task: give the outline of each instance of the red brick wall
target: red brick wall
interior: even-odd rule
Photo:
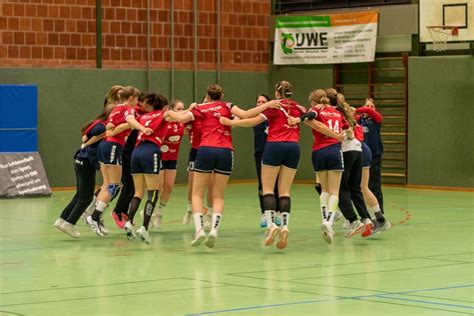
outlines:
[[[0,0],[0,67],[61,67],[94,68],[96,64],[96,33],[95,0]],[[270,0],[221,0],[221,69],[240,71],[267,71],[269,60],[269,30]],[[146,43],[146,0],[102,0],[102,58],[103,68],[145,68],[147,56]],[[174,0],[175,50],[175,69],[193,69],[194,38],[193,33],[194,21],[193,0]],[[216,70],[217,29],[216,0],[198,0],[198,70]],[[170,0],[152,0],[151,19],[152,23],[151,52],[152,68],[157,69],[169,69],[171,57],[170,46]]]

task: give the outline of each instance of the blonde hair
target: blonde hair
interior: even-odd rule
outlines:
[[[123,86],[119,85],[115,85],[111,87],[105,96],[108,104],[113,104],[120,100],[120,95],[123,89]]]
[[[293,87],[290,82],[286,81],[279,81],[275,86],[275,90],[279,93],[282,98],[290,98],[292,94],[293,90]]]
[[[310,93],[308,98],[310,102],[315,102],[318,104],[323,104],[328,105],[330,102],[326,95],[325,91],[321,89],[317,89],[315,90],[314,90]]]
[[[344,95],[338,92],[335,96],[337,103],[336,108],[341,112],[351,128],[355,126],[357,123],[352,115],[351,116],[350,109],[350,105],[347,103]]]

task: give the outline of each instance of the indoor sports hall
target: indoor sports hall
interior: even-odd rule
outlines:
[[[474,315],[474,93],[474,0],[1,0],[0,11],[0,315],[416,315]]]

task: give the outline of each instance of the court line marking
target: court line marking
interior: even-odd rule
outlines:
[[[173,278],[169,278],[151,279],[136,281],[119,282],[113,283],[97,284],[89,285],[71,286],[65,287],[49,288],[37,289],[17,291],[3,292],[0,293],[0,295],[16,294],[20,293],[37,292],[47,291],[64,290],[73,289],[86,288],[95,287],[110,286],[130,284],[141,283],[161,281],[166,281],[170,280],[183,279],[180,277],[177,277]]]
[[[66,299],[56,300],[44,301],[28,302],[9,304],[0,305],[0,307],[27,305],[43,304],[54,303],[66,302],[75,301],[89,300],[107,298],[131,296],[143,295],[160,293],[175,292],[203,289],[221,287],[225,287],[225,285],[221,286],[197,287],[190,288],[186,288],[169,290],[150,291],[144,292],[125,293],[118,294],[98,296],[90,297],[86,297]]]
[[[302,269],[321,268],[328,267],[341,266],[359,264],[373,263],[377,262],[394,261],[406,260],[421,259],[425,259],[425,257],[415,256],[417,257],[405,257],[388,259],[365,261],[352,262],[329,265],[316,264],[309,266],[305,266],[294,268],[287,268],[270,270],[266,270],[250,271],[230,273],[226,275],[233,275],[237,276],[243,274],[248,274],[279,271],[292,270]],[[428,255],[428,257],[446,256],[459,255],[469,254],[473,254],[474,252],[464,252],[460,253],[452,253],[444,254]]]
[[[12,315],[26,316],[28,314],[16,313],[18,312],[13,312],[2,310],[0,310],[0,313],[4,313]]]
[[[398,293],[394,292],[389,294],[384,295],[378,294],[371,295],[353,296],[340,296],[332,298],[306,301],[300,301],[284,303],[264,305],[260,305],[238,308],[221,310],[201,312],[200,313],[186,314],[189,316],[203,315],[210,314],[222,313],[256,309],[267,308],[296,305],[309,304],[341,300],[363,300],[364,298],[368,298],[375,297],[384,298],[389,295],[396,295],[405,293],[401,292]],[[444,288],[436,288],[416,290],[406,291],[407,292],[425,292],[458,288],[473,287],[474,283],[469,285],[452,286]],[[463,305],[452,304],[436,303],[435,305],[453,306],[471,309],[474,309],[474,307]],[[424,301],[419,301],[420,302],[429,304],[434,302]],[[417,307],[423,308],[423,306],[414,306]],[[419,300],[411,300],[413,301],[417,301]]]
[[[362,291],[371,292],[376,292],[385,294],[389,294],[392,292],[381,290],[368,289],[352,287],[345,286],[341,286],[322,284],[310,283],[291,281],[293,280],[288,280],[287,283],[315,286],[325,287],[338,288],[345,289]],[[471,301],[460,300],[447,298],[429,296],[423,295],[419,295],[411,294],[412,293],[411,291],[409,295],[404,293],[399,295],[404,295],[418,297],[427,298],[440,299],[450,301],[454,301],[466,303],[474,303]],[[277,280],[271,280],[274,281],[279,281]],[[280,281],[283,282],[285,281]]]
[[[365,299],[354,299],[363,301],[368,302],[383,304],[395,305],[400,306],[406,306],[415,308],[424,309],[434,310],[452,313],[467,315],[472,315],[472,313],[468,312],[457,311],[445,309],[431,307],[416,305],[409,304],[405,304],[393,302],[377,300]]]
[[[470,306],[457,304],[444,303],[434,302],[422,300],[416,300],[404,298],[402,298],[388,297],[388,293],[386,297],[386,295],[376,295],[375,297],[386,299],[398,300],[414,302],[418,303],[429,304],[439,305],[444,306],[457,307],[461,308],[474,309],[474,306]]]

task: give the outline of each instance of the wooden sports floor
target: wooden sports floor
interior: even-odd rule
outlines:
[[[337,223],[335,244],[327,245],[320,236],[319,204],[311,185],[297,184],[293,190],[289,246],[283,251],[262,246],[264,232],[260,227],[255,184],[231,184],[226,194],[226,209],[215,249],[189,247],[194,230],[193,225],[183,226],[181,220],[185,210],[185,187],[176,188],[166,210],[163,229],[152,232],[152,244],[148,245],[138,240],[128,241],[122,231],[115,227],[108,208],[105,220],[112,233],[104,238],[97,237],[82,221],[77,225],[83,236],[75,241],[51,225],[75,192],[58,190],[52,197],[44,198],[0,200],[0,315],[315,315],[474,315],[474,193],[395,188],[385,188],[386,216],[394,225],[392,229],[367,239],[356,236],[349,239],[344,237],[341,222]]]

